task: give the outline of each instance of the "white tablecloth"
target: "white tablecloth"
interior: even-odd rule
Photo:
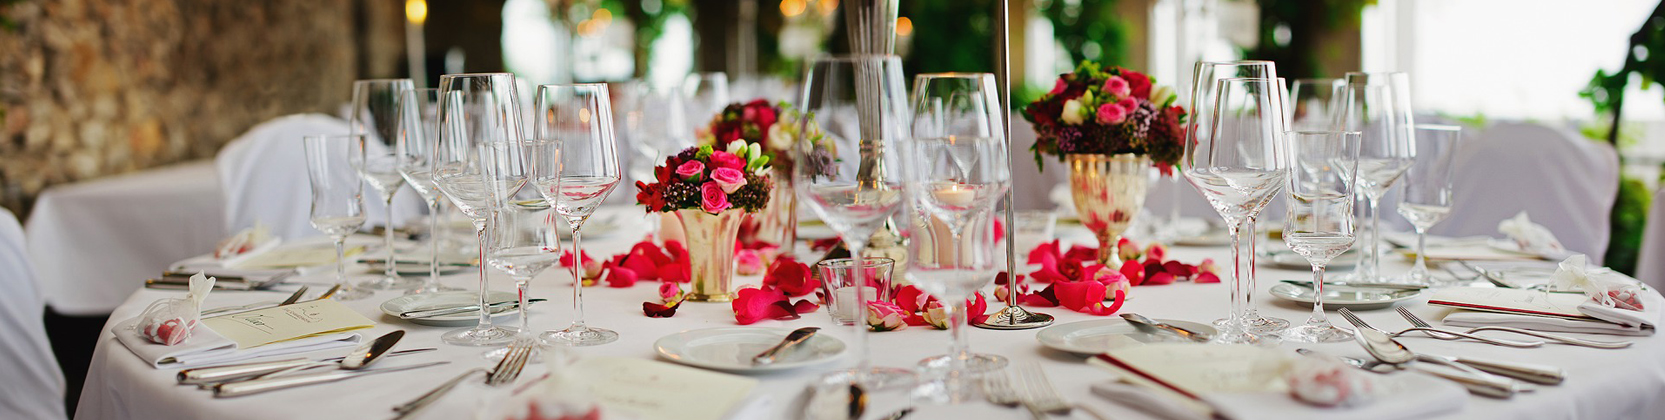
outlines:
[[[57,312],[68,315],[100,315],[109,313],[141,286],[144,279],[156,276],[170,263],[209,251],[224,234],[223,201],[213,162],[202,161],[50,188],[40,196],[26,225],[29,251],[47,304]]]
[[[480,348],[442,345],[438,336],[452,328],[416,326],[385,317],[375,307],[398,293],[382,292],[370,299],[348,304],[380,323],[367,337],[402,328],[409,332],[400,348],[439,347],[438,351],[409,360],[452,360],[452,364],[422,370],[371,376],[338,384],[287,390],[227,400],[212,399],[208,393],[173,383],[175,370],[157,370],[144,363],[104,332],[95,352],[77,414],[78,419],[236,419],[243,420],[313,418],[367,419],[391,417],[391,406],[411,399],[464,369],[489,366]],[[1417,351],[1551,364],[1567,369],[1567,383],[1503,401],[1470,397],[1465,410],[1440,417],[1455,419],[1598,419],[1659,418],[1665,406],[1665,337],[1640,337],[1632,348],[1610,351],[1550,344],[1540,349],[1517,349],[1415,337],[1401,339]],[[581,349],[582,354],[655,358],[652,343],[661,336],[684,330],[735,325],[729,304],[686,303],[672,319],[655,319],[642,316],[640,302],[656,299],[656,289],[649,284],[626,289],[591,288],[584,291],[590,324],[621,332],[619,342]],[[1084,358],[1043,348],[1034,338],[1037,330],[997,331],[972,328],[968,331],[973,351],[1005,355],[1015,363],[1039,362],[1065,396],[1122,419],[1144,419],[1149,417],[1092,395],[1088,385],[1111,378],[1107,373],[1083,363]],[[1228,284],[1179,284],[1135,288],[1124,310],[1149,316],[1205,322],[1226,315]],[[903,330],[869,335],[875,365],[907,367],[947,349],[947,332],[911,326]],[[754,392],[762,405],[760,419],[799,418],[793,411],[806,383],[817,374],[852,365],[848,359],[827,366],[755,376],[763,382]],[[570,323],[570,289],[559,285],[568,277],[559,270],[550,270],[533,282],[533,295],[551,299],[531,310],[533,329],[559,329]],[[908,419],[1028,418],[1028,413],[975,401],[961,406],[922,406]],[[1279,279],[1307,277],[1307,271],[1261,268],[1258,298],[1262,312],[1300,323],[1311,309],[1273,300],[1265,291]],[[448,396],[421,418],[470,418],[488,394],[482,385],[469,383]],[[834,328],[825,313],[814,313],[794,321],[766,321],[755,325],[769,327],[821,326],[824,333],[849,341],[849,328]],[[150,301],[180,292],[141,289],[115,310],[112,323],[134,316]],[[622,232],[587,242],[597,257],[622,251],[640,236]],[[281,291],[211,294],[208,307],[281,298]],[[1173,248],[1181,260],[1194,262],[1206,257],[1229,263],[1226,248]],[[1367,357],[1356,344],[1283,344],[1284,349],[1307,347],[1335,354]],[[1360,316],[1380,328],[1401,328],[1409,325],[1390,310],[1362,312]],[[1045,308],[1063,323],[1099,318],[1056,308]],[[472,272],[446,276],[447,284],[469,286]],[[1438,312],[1419,301],[1406,303],[1416,312],[1430,318]],[[510,290],[509,279],[493,272],[493,289]],[[543,366],[529,366],[522,380],[542,375]],[[1085,231],[1063,230],[1070,237],[1086,240]],[[1387,272],[1401,272],[1406,265],[1394,261]],[[311,276],[297,281],[323,282],[329,277]],[[754,276],[738,282],[757,283]],[[1078,411],[1073,418],[1090,418]]]

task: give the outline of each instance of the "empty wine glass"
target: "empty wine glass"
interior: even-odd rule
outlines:
[[[1416,155],[1414,162],[1404,175],[1404,186],[1397,212],[1412,224],[1418,236],[1415,265],[1406,275],[1406,282],[1416,284],[1431,284],[1432,278],[1427,268],[1425,246],[1427,230],[1444,219],[1451,211],[1453,204],[1451,175],[1453,171],[1453,161],[1459,145],[1461,126],[1418,124],[1415,128]]]
[[[355,300],[369,297],[371,292],[354,286],[346,279],[344,242],[347,236],[358,230],[366,220],[362,195],[362,184],[352,163],[353,156],[364,153],[366,140],[363,135],[312,135],[303,138],[311,190],[310,221],[313,227],[329,236],[333,239],[336,251],[336,282],[340,289],[332,296],[337,300]]]
[[[532,335],[529,325],[528,296],[530,280],[559,261],[561,250],[555,210],[534,185],[529,183],[506,197],[492,220],[486,263],[511,277],[515,282],[517,289],[517,303],[520,310],[517,341],[529,341],[539,338]],[[540,173],[558,171],[560,163],[558,142],[533,138],[517,143],[493,143],[485,146],[492,157],[507,163],[502,168],[519,168],[527,172],[528,179],[536,179]],[[501,348],[487,353],[487,358],[498,359],[507,354],[508,348]]]
[[[439,283],[439,260],[442,229],[440,225],[443,196],[433,178],[433,157],[439,141],[438,128],[438,89],[423,88],[405,91],[402,95],[400,115],[403,120],[398,138],[399,172],[405,180],[423,199],[429,208],[430,275],[421,286],[410,290],[406,294],[416,294],[462,290],[458,288],[445,286]]]
[[[1343,105],[1337,109],[1341,130],[1361,133],[1358,172],[1353,178],[1359,185],[1355,188],[1367,198],[1371,217],[1370,234],[1365,244],[1364,259],[1348,280],[1358,282],[1385,282],[1380,273],[1381,237],[1379,229],[1379,201],[1413,163],[1416,153],[1413,131],[1414,124],[1409,95],[1410,88],[1408,74],[1396,72],[1391,73],[1348,73],[1345,80]]]
[[[421,284],[412,279],[405,279],[397,274],[394,241],[393,198],[405,183],[401,170],[401,153],[397,143],[404,120],[401,115],[400,101],[404,94],[415,87],[410,79],[355,80],[354,85],[350,120],[353,133],[365,135],[367,146],[357,166],[359,173],[370,186],[378,192],[385,205],[387,216],[384,229],[384,247],[387,252],[383,276],[364,284],[366,287],[383,290],[416,288]]]
[[[809,66],[801,108],[805,113],[794,149],[793,181],[802,203],[820,217],[843,241],[853,258],[860,260],[868,240],[903,203],[903,179],[900,146],[907,136],[908,108],[899,57],[885,55],[851,55],[818,59]],[[837,372],[822,378],[823,383],[857,383],[869,390],[912,384],[914,376],[910,370],[872,367],[867,348],[867,324],[856,322],[852,345],[857,363],[852,370]],[[866,296],[865,288],[857,287],[855,301],[867,302],[873,298]],[[863,270],[858,270],[857,284],[867,284]]]
[[[440,141],[434,155],[433,177],[441,192],[472,221],[476,229],[481,261],[486,261],[488,252],[487,228],[493,212],[501,206],[497,199],[519,189],[526,181],[525,168],[505,170],[499,166],[517,164],[513,161],[490,158],[487,145],[520,143],[519,113],[513,74],[506,73],[442,75],[440,81]],[[441,339],[450,344],[483,346],[505,344],[515,337],[514,330],[492,326],[490,318],[486,272],[482,266],[479,276],[479,319],[475,327],[446,333]]]
[[[1289,109],[1292,129],[1304,131],[1329,131],[1338,130],[1337,108],[1345,104],[1344,88],[1346,83],[1341,79],[1296,79],[1291,86]]]
[[[556,213],[565,218],[571,229],[573,263],[572,267],[575,318],[572,325],[565,329],[543,334],[544,340],[563,340],[577,346],[589,346],[609,343],[619,339],[615,331],[590,327],[585,323],[582,293],[582,264],[576,263],[582,256],[581,230],[584,223],[623,177],[616,152],[609,92],[606,84],[539,85],[535,102],[534,137],[558,143],[560,167],[554,171],[539,171],[532,181],[537,189],[554,207]]]
[[[1249,78],[1229,78],[1218,81],[1212,122],[1208,134],[1195,136],[1193,143],[1187,145],[1183,159],[1184,176],[1199,190],[1226,222],[1233,241],[1232,311],[1215,340],[1227,343],[1253,343],[1262,341],[1251,329],[1245,314],[1253,289],[1250,285],[1253,269],[1250,258],[1253,249],[1246,249],[1243,233],[1253,234],[1253,220],[1282,186],[1287,176],[1288,162],[1285,154],[1284,125],[1281,79]]]
[[[1216,104],[1221,80],[1231,78],[1249,78],[1277,80],[1274,62],[1258,60],[1225,62],[1200,62],[1196,65],[1192,84],[1191,107],[1192,115],[1187,120],[1187,131],[1191,146],[1214,134],[1214,125],[1216,121]],[[1251,235],[1240,251],[1248,258],[1236,262],[1245,265],[1234,269],[1244,273],[1244,281],[1241,286],[1244,309],[1241,315],[1246,321],[1247,328],[1254,333],[1266,333],[1284,330],[1289,324],[1288,320],[1260,315],[1252,296],[1252,291],[1256,290],[1255,271],[1257,254],[1254,249],[1259,240],[1253,217],[1245,219],[1248,224],[1243,230]],[[1225,325],[1230,319],[1215,320],[1215,325]],[[1283,104],[1282,92],[1280,87],[1278,103]]]
[[[1287,210],[1282,237],[1291,250],[1303,256],[1311,265],[1313,272],[1314,307],[1312,315],[1304,325],[1293,327],[1279,334],[1286,341],[1308,343],[1349,341],[1354,333],[1337,328],[1328,322],[1323,307],[1324,270],[1329,261],[1350,249],[1355,241],[1353,205],[1356,199],[1353,181],[1347,179],[1355,174],[1359,139],[1359,133],[1329,131],[1291,131],[1288,135],[1292,161],[1286,198]]]
[[[689,128],[685,135],[691,135],[697,130],[704,127],[708,123],[730,103],[728,85],[728,76],[723,72],[692,73],[684,79],[682,86],[682,97],[686,102],[687,117],[685,121]]]

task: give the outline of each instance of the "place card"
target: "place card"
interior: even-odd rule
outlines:
[[[588,357],[574,365],[575,378],[583,378],[589,387],[589,394],[608,410],[648,419],[717,420],[725,418],[758,384],[757,380],[740,376],[720,373],[649,360],[612,357]]]
[[[1458,287],[1437,290],[1429,299],[1429,305],[1442,306],[1481,311],[1582,320],[1597,320],[1579,311],[1578,306],[1590,299],[1583,294],[1551,293],[1535,290],[1496,288]]]
[[[374,322],[337,301],[325,299],[204,319],[203,324],[218,334],[236,343],[239,349],[246,349],[258,346],[373,327]]]

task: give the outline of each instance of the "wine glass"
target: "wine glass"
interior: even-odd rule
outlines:
[[[1347,280],[1357,282],[1385,282],[1379,273],[1381,245],[1379,226],[1379,208],[1380,200],[1413,163],[1416,153],[1413,131],[1414,123],[1410,106],[1408,74],[1399,72],[1389,73],[1348,73],[1345,80],[1343,105],[1337,109],[1340,130],[1361,133],[1358,173],[1353,179],[1360,184],[1357,188],[1367,199],[1371,217],[1370,235],[1366,243],[1365,258]]]
[[[1285,149],[1281,79],[1251,78],[1227,78],[1217,82],[1214,109],[1209,133],[1194,137],[1195,142],[1187,144],[1183,158],[1184,176],[1210,203],[1226,222],[1233,241],[1232,312],[1215,340],[1227,343],[1255,343],[1262,340],[1251,328],[1245,315],[1250,295],[1254,290],[1249,283],[1253,268],[1249,259],[1253,249],[1245,249],[1242,233],[1254,234],[1252,221],[1280,189],[1287,176],[1288,164]]]
[[[686,107],[678,90],[661,88],[646,81],[638,81],[633,87],[623,123],[629,133],[630,138],[628,143],[633,154],[630,174],[633,180],[651,183],[656,181],[652,169],[667,157],[694,145],[692,134],[681,131],[689,126],[685,112]]]
[[[729,104],[728,78],[726,74],[721,72],[693,73],[684,78],[682,86],[682,98],[686,101],[688,114],[685,123],[690,128],[684,135],[692,135],[695,131],[703,127]]]
[[[1350,341],[1353,336],[1352,332],[1337,328],[1329,323],[1323,309],[1324,270],[1329,261],[1350,249],[1355,241],[1353,204],[1356,200],[1354,181],[1347,179],[1356,173],[1359,133],[1328,131],[1292,131],[1287,134],[1293,160],[1286,195],[1287,212],[1282,237],[1290,249],[1306,258],[1313,268],[1314,312],[1305,324],[1288,329],[1279,334],[1285,341],[1307,343]]]
[[[1345,81],[1341,79],[1296,79],[1291,86],[1289,109],[1291,116],[1291,126],[1292,130],[1311,131],[1330,131],[1339,129],[1336,109],[1343,105]]]
[[[1406,275],[1406,283],[1430,285],[1432,278],[1427,268],[1425,250],[1426,231],[1444,219],[1450,212],[1453,204],[1451,175],[1453,171],[1453,161],[1459,145],[1461,126],[1418,124],[1415,128],[1416,156],[1414,162],[1404,175],[1405,186],[1397,212],[1412,224],[1418,236],[1415,265]]]
[[[354,156],[363,154],[366,141],[364,135],[314,135],[303,137],[311,191],[310,221],[313,227],[331,237],[334,241],[336,252],[336,280],[339,290],[332,296],[337,300],[356,300],[368,297],[372,294],[364,289],[355,287],[346,279],[344,242],[347,236],[358,230],[366,220],[362,195],[362,184],[351,162]]]
[[[1187,120],[1187,130],[1190,145],[1195,145],[1214,133],[1212,126],[1215,122],[1216,102],[1219,92],[1220,80],[1230,78],[1262,78],[1277,81],[1275,66],[1272,61],[1249,60],[1226,62],[1200,62],[1195,66],[1190,108],[1193,113]],[[1243,249],[1237,251],[1247,256],[1247,260],[1237,260],[1242,265],[1235,269],[1242,272],[1244,281],[1239,289],[1246,308],[1241,315],[1245,320],[1250,332],[1257,333],[1268,333],[1283,330],[1290,324],[1287,320],[1260,315],[1252,298],[1252,291],[1256,290],[1255,271],[1257,254],[1255,248],[1259,240],[1253,217],[1245,219],[1247,225],[1241,229],[1250,234],[1250,240],[1242,245]],[[1224,325],[1229,322],[1229,318],[1214,321],[1215,325]],[[1278,103],[1283,102],[1280,89]]]
[[[533,183],[529,182],[505,197],[491,223],[492,234],[488,246],[486,264],[510,276],[516,283],[520,324],[517,330],[517,341],[536,340],[529,327],[528,294],[530,280],[558,262],[561,250],[555,211]],[[492,143],[485,146],[491,157],[504,163],[501,168],[525,170],[527,179],[537,179],[539,174],[558,171],[560,163],[559,144],[554,141],[534,138],[515,143]],[[486,353],[488,358],[499,359],[508,352],[507,347]]]
[[[429,208],[430,275],[421,286],[410,290],[406,294],[416,294],[462,290],[458,288],[445,286],[439,283],[439,247],[442,230],[440,225],[443,196],[433,178],[433,157],[439,141],[438,128],[438,89],[423,88],[405,91],[401,96],[400,115],[403,120],[398,138],[399,172],[405,180],[423,199]]]
[[[474,223],[476,230],[481,262],[486,260],[488,251],[487,228],[493,212],[502,206],[496,197],[505,197],[526,183],[525,169],[501,168],[516,162],[490,158],[488,145],[520,143],[519,113],[513,73],[484,73],[443,75],[440,80],[439,132],[440,138],[433,160],[433,177],[441,192]],[[506,344],[515,337],[513,329],[492,326],[487,302],[489,291],[486,272],[482,266],[479,276],[479,319],[475,327],[446,333],[442,338],[448,344],[483,346]]]
[[[903,169],[900,146],[907,135],[908,111],[900,58],[888,55],[845,55],[818,59],[809,66],[801,109],[805,112],[794,148],[793,181],[801,201],[838,234],[859,266],[868,240],[903,204]],[[910,370],[872,367],[867,346],[867,324],[856,322],[852,346],[857,362],[853,369],[822,377],[822,384],[858,384],[870,390],[912,384],[914,376]],[[869,302],[865,288],[857,287],[854,295],[857,302]],[[857,270],[856,284],[866,284],[865,270]]]
[[[383,290],[416,288],[421,284],[412,279],[405,279],[397,274],[394,241],[393,198],[405,183],[401,170],[401,153],[397,144],[403,121],[400,105],[404,93],[415,88],[411,79],[376,79],[354,81],[350,123],[354,134],[364,134],[368,145],[356,165],[360,175],[379,194],[385,205],[387,216],[384,229],[384,247],[387,253],[383,276],[364,284],[369,288]]]
[[[534,137],[558,143],[560,168],[553,171],[539,171],[532,181],[537,189],[554,208],[556,213],[565,218],[571,229],[573,261],[579,261],[582,254],[581,229],[584,223],[623,177],[616,153],[609,90],[605,84],[539,85],[535,102]],[[615,331],[590,327],[585,322],[582,295],[582,264],[574,263],[572,267],[575,317],[571,327],[543,334],[545,340],[563,340],[577,346],[589,346],[609,343],[619,339]]]

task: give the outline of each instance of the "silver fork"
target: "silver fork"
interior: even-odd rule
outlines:
[[[485,383],[489,386],[495,386],[512,383],[518,378],[529,358],[535,344],[530,341],[517,341],[509,345],[509,350],[493,369],[475,368],[464,372],[426,393],[411,401],[393,408],[398,414],[395,419],[401,419],[408,418],[436,401],[474,373],[484,372],[487,376]]]
[[[1055,389],[1038,363],[1029,362],[1020,364],[1014,368],[1015,374],[1018,378],[1018,394],[1022,404],[1037,419],[1046,419],[1045,414],[1069,415],[1076,406],[1066,399]],[[1104,416],[1086,407],[1081,407],[1093,417],[1100,420],[1105,420]]]
[[[991,403],[998,405],[1009,407],[1015,407],[1020,404],[1020,400],[1015,389],[1011,385],[1010,381],[1007,375],[1004,371],[995,371],[986,374],[982,380],[982,386],[986,399]]]
[[[1629,347],[1632,342],[1615,342],[1581,339],[1517,328],[1497,326],[1482,326],[1463,331],[1466,334],[1473,334],[1482,331],[1498,331],[1515,333],[1540,338],[1557,341],[1565,344],[1606,349],[1616,349]],[[1429,324],[1413,313],[1403,307],[1396,308],[1400,315],[1417,327],[1434,329],[1426,332],[1431,337],[1444,340],[1453,340],[1459,338],[1456,332],[1435,329]]]
[[[1418,325],[1396,332],[1391,332],[1372,327],[1369,327],[1395,338],[1402,336],[1411,332],[1423,332],[1435,338],[1448,340],[1459,338],[1465,338],[1496,345],[1521,348],[1535,348],[1540,347],[1545,343],[1541,341],[1521,341],[1489,338],[1472,334],[1438,329],[1422,325]],[[1350,311],[1342,311],[1342,315],[1357,325],[1364,325],[1363,321],[1359,319]],[[1441,338],[1435,334],[1449,334],[1455,338]]]

